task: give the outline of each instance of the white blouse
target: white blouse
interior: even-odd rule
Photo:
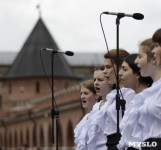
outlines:
[[[96,112],[94,111],[98,110],[96,109],[99,108],[100,102],[99,102],[97,103],[96,103],[93,107],[92,111],[84,116],[82,120],[78,123],[74,130],[74,133],[75,141],[74,141],[76,145],[76,150],[88,150],[87,144],[88,138],[87,134],[90,126],[90,117],[92,117],[92,114]]]
[[[118,150],[121,150],[126,147],[131,147],[139,149],[140,147],[140,146],[136,144],[135,146],[130,145],[130,142],[139,142],[143,139],[142,138],[141,136],[135,137],[132,136],[135,125],[136,126],[139,116],[139,112],[138,114],[139,106],[140,108],[143,104],[145,99],[143,95],[143,92],[140,93],[135,95],[135,96],[131,102],[128,108],[126,109],[125,114],[120,124],[120,131],[122,135],[121,140],[120,139],[119,143],[117,147],[120,149]],[[139,131],[140,126],[137,126],[137,132],[136,132],[139,136],[141,133],[140,129]]]
[[[161,138],[161,79],[159,79],[159,80],[153,83],[151,87],[144,91],[144,95],[146,98],[144,102],[144,106],[143,104],[142,107],[139,108],[139,118],[138,123],[141,127],[142,135],[142,139],[143,141],[149,138]],[[135,135],[136,132],[135,127],[134,130],[135,131],[133,134]]]
[[[106,109],[108,116],[107,121],[108,127],[107,125],[104,132],[106,135],[110,135],[116,133],[117,129],[117,117],[116,102],[116,95],[117,91],[115,90],[114,89],[111,93],[106,96],[106,99],[111,103],[109,107]],[[122,95],[120,93],[120,99],[124,98],[125,102],[126,100],[126,106],[125,104],[126,109],[127,109],[131,101],[135,95],[135,94],[134,90],[127,88],[121,88],[121,91]],[[122,110],[120,110],[119,113],[119,123],[121,122],[122,118]],[[123,95],[123,97],[121,96]]]
[[[122,135],[121,139],[119,143],[118,147],[120,150],[124,147],[130,147],[129,142],[139,142],[144,141],[149,138],[161,138],[161,87],[161,79],[152,84],[152,86],[142,91],[141,93],[137,94],[132,102],[133,104],[127,110],[123,119],[120,126]],[[141,149],[140,145],[135,144],[135,146],[131,146],[135,148]]]
[[[116,122],[117,118],[116,103],[115,98],[116,100],[116,90],[112,90],[106,97],[107,101],[105,103],[101,108],[101,110],[99,110],[90,118],[91,122],[90,127],[88,132],[88,136],[89,138],[87,142],[88,148],[91,150],[98,150],[96,149],[102,150],[106,150],[107,148],[106,144],[107,142],[107,135],[114,133],[116,133]],[[135,93],[132,89],[122,88],[121,91],[123,96],[127,103],[127,106],[132,99],[135,94]],[[121,116],[121,114],[119,115]],[[121,118],[123,117],[119,117]],[[109,110],[111,111],[108,111]]]
[[[94,113],[93,114],[91,118],[90,119],[90,123],[91,121],[90,126],[88,132],[88,137],[87,146],[89,150],[107,150],[106,141],[107,143],[107,137],[104,135],[103,130],[106,125],[107,125],[106,122],[107,115],[106,112],[106,106],[108,105],[108,101],[107,100],[101,108],[100,110],[100,105],[102,101],[101,101],[99,105],[99,107],[95,108],[98,110]]]

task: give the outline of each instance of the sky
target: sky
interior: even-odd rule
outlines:
[[[57,43],[60,50],[70,50],[74,52],[89,52],[93,53],[98,52],[105,53],[107,49],[100,22],[100,14],[105,11],[114,12],[120,12],[128,14],[141,13],[145,16],[143,20],[136,20],[131,17],[124,17],[120,19],[119,32],[119,47],[126,49],[129,53],[134,53],[138,51],[138,46],[141,41],[147,38],[150,38],[157,29],[161,27],[161,1],[157,0],[0,0],[0,11],[1,9],[0,18],[0,51],[10,51],[19,52],[38,20],[41,11],[41,17],[56,43]],[[108,46],[108,49],[116,48],[116,15],[101,15],[101,19],[107,42]],[[39,11],[36,6],[39,4],[40,7]]]

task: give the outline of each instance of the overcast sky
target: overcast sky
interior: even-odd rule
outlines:
[[[71,50],[75,52],[106,52],[106,47],[100,23],[100,14],[105,11],[114,12],[123,12],[129,14],[137,13],[141,13],[145,16],[143,20],[136,20],[129,17],[125,17],[120,20],[120,48],[124,48],[131,53],[138,51],[138,43],[147,38],[151,37],[156,30],[161,27],[161,0],[0,0],[0,51],[20,51],[24,43],[28,37],[32,30],[38,19],[38,11],[35,6],[40,3],[41,11],[41,17],[43,20],[49,31],[61,50]],[[102,15],[102,23],[104,28],[109,49],[116,48],[116,16],[108,15]]]

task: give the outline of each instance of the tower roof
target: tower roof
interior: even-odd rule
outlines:
[[[41,18],[40,17],[28,38],[23,46],[21,50],[15,59],[15,60],[6,75],[6,78],[11,78],[30,77],[41,77],[45,75],[44,73],[43,66],[44,66],[46,72],[48,76],[51,76],[51,58],[52,60],[51,54],[53,53],[46,51],[40,51],[41,48],[46,48],[59,49],[57,45],[51,36]],[[58,54],[54,54],[54,76],[59,77],[73,77],[75,76],[71,68],[63,55],[64,54],[60,54],[56,53]],[[42,67],[42,62],[43,60],[43,65]],[[42,56],[42,60],[41,57],[40,56]]]

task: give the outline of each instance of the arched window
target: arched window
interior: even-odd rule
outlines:
[[[63,145],[63,139],[62,136],[63,138],[62,132],[62,128],[60,123],[58,120],[58,147],[62,147]],[[49,124],[48,133],[48,138],[49,136],[48,143],[49,147],[53,146],[52,145],[52,129],[51,124]],[[55,135],[55,144],[56,142],[56,134]],[[54,132],[56,133],[56,131]]]
[[[2,138],[3,140],[2,134],[1,132],[0,135],[0,145],[3,145]]]
[[[12,147],[12,135],[10,131],[9,136],[9,147]]]
[[[44,147],[44,138],[43,127],[41,125],[40,130],[40,147]]]
[[[23,131],[21,129],[20,134],[20,145],[23,146],[24,145],[23,140]]]
[[[9,146],[7,144],[8,140],[7,142],[7,130],[5,128],[5,134],[4,132],[5,138],[4,136],[5,142],[5,147]]]
[[[29,129],[27,129],[26,132],[26,143],[25,143],[28,147],[29,145],[29,138],[30,140],[29,133]]]
[[[0,94],[0,109],[2,109],[2,96]]]
[[[17,133],[16,129],[14,135],[15,138],[14,139],[15,141],[14,144],[16,148],[18,145],[17,141],[18,143],[17,138]]]
[[[49,122],[48,133],[48,146],[51,147],[52,147],[52,132],[51,129],[52,131],[51,125]]]
[[[60,122],[58,120],[58,143],[59,147],[62,147],[63,145],[63,141],[62,128]]]
[[[36,82],[36,93],[39,93],[40,91],[40,83],[38,82]]]
[[[36,129],[36,123],[34,123],[33,132],[33,146],[36,147],[37,146],[37,142]]]
[[[74,145],[74,138],[73,127],[71,121],[68,122],[67,133],[67,140],[68,138],[67,146],[69,147],[73,147]]]
[[[12,92],[12,84],[10,82],[8,85],[8,93],[11,94]]]

